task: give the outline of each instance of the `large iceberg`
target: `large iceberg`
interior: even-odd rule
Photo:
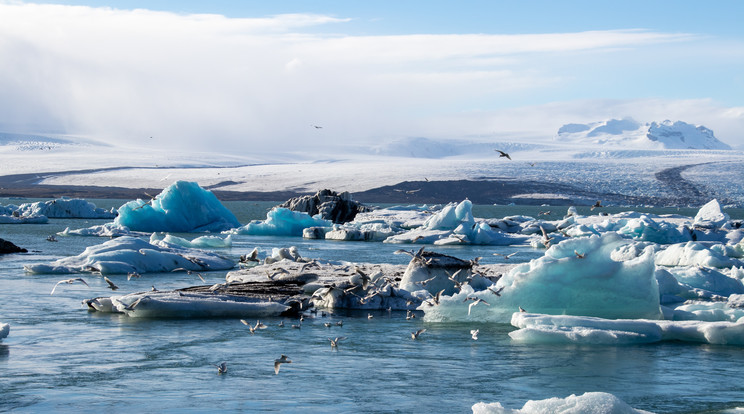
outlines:
[[[503,276],[493,288],[477,291],[470,285],[463,286],[459,293],[441,298],[438,305],[422,304],[426,321],[470,321],[475,320],[508,323],[513,312],[521,307],[530,312],[553,314],[565,314],[594,316],[610,318],[642,318],[657,319],[662,317],[660,306],[659,289],[654,270],[654,249],[622,238],[614,232],[600,235],[566,240],[550,247],[543,257],[516,266]],[[478,306],[471,309],[464,301],[476,297],[487,302],[491,306]],[[500,296],[494,294],[494,290],[500,292]]]
[[[554,413],[579,414],[583,413],[588,414],[652,414],[646,411],[635,409],[612,394],[600,392],[588,392],[579,396],[571,395],[563,399],[556,397],[539,401],[533,400],[527,401],[521,409],[510,409],[504,408],[499,402],[491,403],[486,403],[482,402],[475,404],[472,408],[473,414],[545,414]]]
[[[156,232],[219,232],[240,226],[236,217],[225,207],[220,202],[213,193],[202,188],[196,182],[178,181],[165,189],[153,199],[146,201],[139,199],[128,202],[118,209],[118,216],[114,221],[114,225],[127,227],[131,230],[135,231]]]
[[[118,274],[160,272],[169,272],[180,268],[193,271],[226,270],[235,267],[235,262],[219,255],[201,250],[184,248],[180,246],[169,244],[163,241],[156,241],[152,244],[134,237],[125,236],[86,248],[84,252],[77,256],[63,258],[49,264],[37,264],[23,266],[28,273],[55,273],[60,274],[89,272],[87,273]]]

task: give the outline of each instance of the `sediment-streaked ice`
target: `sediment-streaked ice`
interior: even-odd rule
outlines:
[[[531,400],[525,403],[521,409],[511,409],[503,407],[500,402],[486,403],[482,402],[475,404],[472,408],[473,414],[548,414],[552,413],[591,414],[652,414],[647,411],[635,409],[614,395],[602,392],[588,392],[579,396],[573,395],[563,398],[556,397],[543,400]]]
[[[236,217],[225,207],[220,202],[213,193],[202,188],[196,182],[178,181],[165,189],[151,200],[147,201],[139,199],[128,202],[118,209],[118,216],[114,221],[115,225],[127,227],[132,230],[136,231],[157,232],[217,232],[234,228],[240,225]]]
[[[257,317],[278,316],[290,308],[289,306],[273,301],[242,296],[172,291],[170,292],[154,292],[138,293],[121,296],[113,296],[109,298],[97,298],[90,302],[90,306],[101,312],[123,313],[130,317],[139,318],[198,318],[221,317]],[[136,305],[129,309],[133,304],[138,301]]]
[[[80,255],[63,258],[49,264],[37,264],[23,266],[28,273],[52,273],[63,274],[68,273],[99,272],[103,274],[116,274],[160,272],[169,272],[179,268],[195,271],[220,270],[230,269],[235,266],[235,262],[219,255],[201,250],[185,248],[159,241],[152,244],[134,237],[125,236],[97,245],[88,247]]]

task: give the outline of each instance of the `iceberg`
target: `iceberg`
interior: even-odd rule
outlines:
[[[67,236],[78,236],[101,237],[108,237],[110,238],[126,236],[145,236],[149,233],[141,232],[134,232],[124,226],[117,226],[112,222],[99,225],[95,225],[87,228],[71,230],[69,227],[62,231],[57,233],[57,235],[66,237]]]
[[[169,244],[163,241],[157,241],[153,244],[134,237],[124,236],[104,243],[86,248],[84,252],[77,256],[63,258],[49,264],[37,264],[24,266],[26,272],[37,274],[60,274],[77,273],[124,274],[132,273],[169,272],[180,268],[194,271],[225,270],[233,268],[236,264],[231,260],[216,254],[196,249],[191,249]]]
[[[314,227],[332,227],[332,222],[321,218],[317,216],[312,217],[303,212],[297,212],[281,207],[275,207],[267,213],[267,217],[265,221],[254,220],[244,226],[227,231],[229,234],[252,235],[291,236],[303,236],[303,229]]]
[[[518,312],[512,315],[511,324],[520,329],[508,333],[513,340],[526,343],[572,343],[598,345],[614,345],[668,341],[677,341],[724,345],[744,346],[744,320],[735,322],[721,321],[712,322],[691,320],[684,321],[654,320],[605,319],[593,317],[566,315],[546,315]]]
[[[0,340],[7,337],[9,334],[10,328],[9,324],[5,323],[0,323]]]
[[[18,211],[25,216],[38,216],[42,215],[51,218],[70,218],[93,219],[111,219],[116,217],[116,213],[113,209],[107,210],[97,207],[92,203],[86,200],[82,199],[59,198],[53,200],[30,203],[24,203],[18,207]]]
[[[302,292],[301,287],[291,283],[226,283],[209,286],[199,286],[169,291],[155,291],[134,293],[122,296],[100,297],[83,301],[91,311],[106,313],[120,313],[132,318],[200,318],[231,317],[236,318],[281,316],[296,315],[302,308],[303,299],[299,296]]]
[[[701,207],[694,219],[693,224],[695,227],[707,229],[716,229],[721,227],[728,221],[730,217],[722,211],[721,207],[717,200],[713,199],[702,207]]]
[[[624,239],[615,233],[606,233],[601,235],[566,240],[550,247],[542,257],[516,266],[497,281],[495,286],[490,289],[475,291],[471,285],[465,285],[459,293],[441,298],[437,306],[422,305],[426,321],[485,321],[508,323],[513,312],[521,307],[530,312],[550,314],[564,314],[594,316],[610,318],[640,318],[657,319],[662,317],[658,284],[655,277],[655,267],[653,261],[654,250],[652,246],[635,249],[627,248],[637,243]],[[487,301],[491,306],[475,307],[469,312],[468,304],[462,303],[470,297]],[[500,291],[500,296],[494,294],[493,290]]]
[[[212,249],[217,248],[230,248],[232,245],[232,234],[224,238],[216,236],[201,236],[190,240],[169,234],[165,233],[153,232],[150,237],[150,243],[154,244],[161,241],[170,245],[175,245],[187,248],[208,248]]]
[[[22,216],[18,214],[12,214],[8,215],[0,215],[0,224],[44,224],[48,223],[48,218],[42,215],[40,216]]]
[[[126,227],[134,231],[157,232],[219,232],[241,226],[236,217],[223,205],[219,201],[213,193],[202,188],[196,182],[178,181],[165,189],[155,197],[147,202],[140,199],[130,201],[119,208],[114,224],[120,227]]]
[[[431,216],[419,227],[404,233],[391,236],[384,240],[385,243],[414,243],[443,245],[454,244],[502,245],[510,245],[524,242],[528,239],[523,236],[517,236],[505,233],[500,230],[495,230],[485,221],[476,221],[472,213],[472,202],[465,200],[458,204],[454,203],[446,205],[442,210]]]
[[[578,414],[582,413],[591,414],[651,414],[650,412],[632,408],[632,407],[612,394],[600,392],[588,392],[578,396],[572,394],[564,399],[555,397],[543,400],[530,400],[520,409],[509,409],[505,408],[499,403],[486,403],[482,402],[475,404],[472,408],[473,414],[534,414],[567,413]]]
[[[699,266],[717,268],[730,268],[734,266],[740,266],[744,265],[744,261],[739,258],[739,245],[733,246],[716,243],[712,244],[708,243],[690,241],[686,243],[673,244],[660,251],[656,254],[655,261],[656,265],[672,267],[677,266]]]

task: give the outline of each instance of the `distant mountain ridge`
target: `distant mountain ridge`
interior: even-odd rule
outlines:
[[[703,126],[697,126],[681,121],[673,121],[667,120],[660,122],[641,123],[629,118],[619,120],[614,119],[586,124],[567,124],[558,129],[556,140],[563,142],[599,145],[616,147],[654,149],[692,149],[731,150],[732,148],[715,137],[713,131]]]

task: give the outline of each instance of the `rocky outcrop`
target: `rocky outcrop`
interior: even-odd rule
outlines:
[[[345,223],[353,220],[357,213],[370,211],[370,208],[356,201],[352,200],[351,194],[347,192],[337,193],[331,190],[324,189],[311,196],[307,195],[292,198],[277,207],[287,208],[294,211],[305,212],[312,216],[320,214],[323,219],[332,221],[335,223]]]
[[[13,253],[25,253],[28,251],[25,249],[17,246],[11,242],[3,239],[0,239],[0,254]]]

